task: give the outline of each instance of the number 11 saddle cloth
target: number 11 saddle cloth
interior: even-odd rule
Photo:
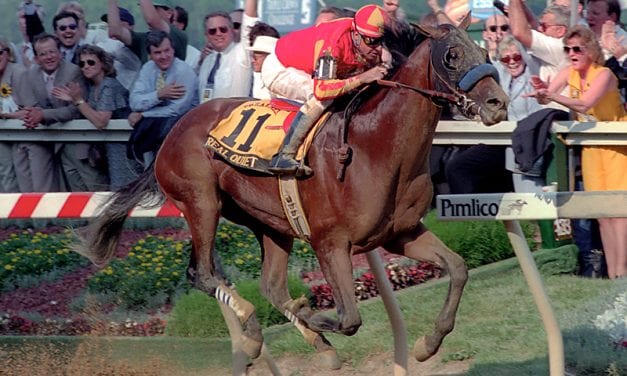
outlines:
[[[298,111],[299,105],[278,99],[266,100],[248,101],[235,108],[227,118],[221,120],[215,128],[211,130],[205,146],[211,149],[229,163],[235,166],[260,172],[271,174],[267,169],[272,158],[279,150],[286,133]],[[310,132],[306,140],[300,148],[296,157],[300,160],[304,157],[312,142],[315,134],[331,113],[327,113],[322,115]]]

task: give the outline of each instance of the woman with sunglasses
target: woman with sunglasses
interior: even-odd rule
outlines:
[[[15,88],[19,79],[25,70],[23,66],[15,63],[15,58],[9,42],[5,38],[0,36],[0,119],[9,119],[14,118],[13,114],[19,109],[13,98]],[[16,175],[13,163],[12,143],[6,142],[0,142],[0,193],[8,193],[19,192]]]
[[[276,174],[285,174],[310,175],[311,170],[294,159],[298,148],[315,122],[332,100],[363,85],[384,77],[388,69],[382,60],[383,48],[382,43],[384,28],[389,19],[387,12],[377,5],[366,5],[358,10],[353,18],[342,18],[293,32],[279,39],[275,49],[264,61],[261,74],[264,85],[270,90],[272,96],[292,99],[303,103],[292,123],[279,152],[271,160],[269,170]]]
[[[604,62],[603,52],[593,31],[583,26],[574,26],[566,34],[563,40],[565,53],[570,61],[570,65],[559,72],[555,78],[546,89],[540,89],[531,94],[543,105],[552,101],[562,104],[575,112],[579,121],[625,121],[627,117],[619,92],[617,79],[609,69],[603,66]],[[584,189],[588,191],[627,190],[627,146],[587,146],[582,149],[582,169]],[[619,278],[627,275],[627,218],[598,218],[609,278]],[[565,96],[560,94],[563,88],[568,88],[569,95]]]
[[[82,115],[93,123],[96,128],[105,129],[111,119],[126,119],[130,111],[128,103],[128,92],[115,77],[116,73],[113,64],[112,56],[99,47],[92,45],[82,45],[77,51],[79,67],[85,80],[87,89],[85,94],[79,83],[71,83],[66,86],[53,88],[53,93],[57,98],[75,103]],[[133,179],[136,171],[126,157],[126,143],[110,143],[105,144],[107,165],[111,188],[113,189],[121,187]],[[91,149],[96,152],[99,149]]]
[[[538,74],[538,65],[526,52],[518,41],[512,35],[505,35],[497,47],[497,54],[500,66],[499,73],[501,78],[500,82],[503,89],[508,95],[510,99],[508,107],[508,121],[518,121],[543,108],[535,99],[526,95],[534,91],[531,81],[531,77]],[[512,148],[508,147],[505,153],[505,167],[512,172],[512,176],[515,192],[540,192],[545,184],[541,174],[521,174],[516,165]]]

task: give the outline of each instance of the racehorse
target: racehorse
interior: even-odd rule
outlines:
[[[240,345],[251,358],[259,356],[263,340],[253,306],[237,294],[221,274],[214,252],[216,229],[221,216],[250,228],[259,241],[263,257],[261,293],[292,321],[322,358],[334,364],[337,353],[324,336],[324,331],[353,335],[362,324],[354,293],[351,256],[381,247],[392,253],[437,264],[450,276],[448,295],[436,319],[434,332],[415,341],[413,352],[418,361],[426,360],[437,351],[446,335],[452,331],[467,274],[465,263],[421,223],[432,198],[428,159],[435,130],[444,102],[450,102],[467,115],[479,117],[485,125],[491,125],[505,119],[508,99],[501,89],[485,52],[472,41],[464,31],[451,25],[400,27],[386,37],[386,45],[393,52],[397,66],[389,79],[399,87],[378,86],[367,92],[350,118],[334,112],[316,136],[307,155],[308,164],[316,173],[298,183],[302,204],[311,228],[310,243],[315,252],[325,278],[332,288],[337,311],[337,319],[312,310],[305,299],[291,299],[287,287],[287,266],[295,232],[290,226],[280,200],[277,178],[234,167],[205,146],[209,131],[246,99],[218,99],[210,101],[188,112],[169,133],[158,154],[154,166],[130,185],[119,190],[96,220],[82,231],[82,243],[75,249],[100,266],[112,259],[126,216],[132,208],[157,196],[166,197],[184,214],[192,239],[192,251],[188,275],[196,287],[219,300],[227,321],[232,323],[235,316],[242,336]],[[338,146],[342,144],[341,137],[348,141],[352,151],[342,176],[338,178]],[[337,131],[348,122],[344,136]],[[469,22],[468,16],[460,28],[465,28]]]

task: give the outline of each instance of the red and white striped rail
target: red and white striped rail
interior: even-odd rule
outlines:
[[[14,193],[0,194],[0,219],[58,218],[89,218],[96,217],[101,206],[111,196],[111,192],[61,192],[57,193]],[[164,205],[151,209],[136,208],[131,211],[129,217],[178,217],[183,214],[170,202],[166,202]]]

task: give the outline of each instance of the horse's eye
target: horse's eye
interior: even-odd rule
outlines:
[[[463,50],[459,48],[455,47],[451,47],[446,53],[444,59],[444,63],[447,68],[452,69],[457,69],[460,65],[461,61],[463,57]]]

